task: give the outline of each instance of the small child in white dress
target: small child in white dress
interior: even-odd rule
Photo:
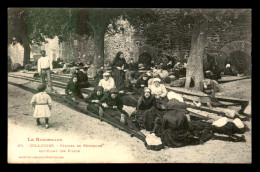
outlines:
[[[46,88],[46,85],[44,84],[40,84],[37,89],[38,89],[39,93],[35,94],[32,98],[31,102],[30,103],[33,107],[34,108],[34,112],[33,115],[35,119],[36,117],[36,125],[41,125],[40,120],[40,118],[45,118],[45,120],[46,126],[45,124],[46,129],[49,128],[49,118],[51,115],[51,111],[52,101],[50,96],[45,92]]]

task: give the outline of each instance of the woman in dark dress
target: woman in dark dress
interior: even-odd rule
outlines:
[[[92,112],[97,115],[100,115],[98,114],[103,113],[102,110],[99,105],[100,105],[100,101],[104,96],[104,91],[103,87],[99,86],[95,88],[93,92],[90,96],[91,97],[87,98],[86,102],[88,103],[87,107],[87,111],[88,110]]]
[[[125,60],[122,52],[118,52],[112,64],[113,71],[114,75],[115,84],[117,89],[120,91],[124,89],[125,74],[124,69],[126,64],[126,60]]]
[[[68,83],[65,90],[66,95],[68,95],[68,97],[77,99],[78,100],[83,99],[84,101],[84,97],[81,92],[81,89],[78,82],[77,75],[73,75],[71,80]]]
[[[139,129],[143,129],[150,130],[150,132],[153,128],[153,123],[155,119],[155,113],[153,112],[155,109],[156,104],[156,100],[154,96],[152,94],[151,96],[151,91],[150,89],[146,87],[143,92],[142,96],[138,99],[138,101],[136,109],[132,114],[131,117],[133,121]]]
[[[168,113],[164,114],[162,124],[161,133],[159,134],[162,142],[165,146],[174,147],[178,147],[185,146],[190,143],[189,138],[190,133],[189,132],[189,123],[187,118],[184,113],[187,113],[186,106],[186,104],[175,99],[171,99],[167,104],[167,109]]]
[[[148,75],[145,73],[144,75],[137,80],[135,87],[137,88],[141,88],[148,87],[148,80],[150,79]]]
[[[106,113],[117,120],[118,121],[124,125],[126,124],[126,117],[128,117],[128,116],[127,112],[123,110],[123,102],[121,98],[118,94],[118,90],[116,88],[112,88],[110,92],[103,97],[100,101],[100,104],[104,112],[105,113]]]

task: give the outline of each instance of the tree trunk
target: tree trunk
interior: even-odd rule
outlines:
[[[25,65],[30,63],[30,50],[29,39],[27,35],[25,34],[23,34],[22,39],[24,50],[24,54],[23,65],[25,68]]]
[[[104,37],[105,33],[104,29],[95,29],[94,34],[94,53],[93,64],[95,67],[97,69],[104,66]]]
[[[206,37],[207,39],[206,32],[207,24],[205,23],[200,24],[196,23],[195,25],[194,23],[193,29],[192,38],[190,55],[189,55],[187,63],[186,75],[186,79],[185,88],[190,88],[191,79],[193,79],[194,83],[194,88],[195,90],[199,90],[200,86],[200,80],[201,82],[204,78],[203,67],[203,60],[204,50],[206,43]]]

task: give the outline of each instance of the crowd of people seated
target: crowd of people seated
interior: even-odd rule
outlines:
[[[87,103],[87,109],[91,112],[101,117],[105,113],[117,120],[120,125],[126,125],[132,123],[140,130],[147,130],[154,134],[160,138],[164,146],[175,147],[179,147],[188,145],[201,144],[210,139],[217,139],[213,134],[223,132],[223,127],[225,128],[228,136],[230,136],[231,141],[245,141],[244,137],[234,137],[234,133],[245,133],[245,126],[237,125],[237,122],[228,122],[218,126],[208,123],[200,121],[191,121],[186,103],[180,95],[171,91],[168,92],[162,80],[174,74],[178,78],[184,74],[182,70],[186,64],[180,63],[176,63],[171,71],[163,72],[163,69],[157,69],[154,65],[149,71],[139,75],[135,84],[131,83],[134,77],[134,72],[138,71],[132,60],[127,64],[122,52],[118,52],[111,66],[112,71],[100,70],[98,73],[98,78],[94,87],[94,91],[86,98],[81,94],[81,88],[85,87],[81,84],[82,72],[84,73],[80,67],[79,70],[68,83],[65,91],[67,95],[83,100]],[[219,102],[215,97],[215,93],[219,91],[219,87],[216,81],[208,79],[201,82],[201,91],[208,95],[203,98],[200,103],[210,106],[217,106]],[[136,107],[135,111],[129,114],[122,107],[130,104]]]

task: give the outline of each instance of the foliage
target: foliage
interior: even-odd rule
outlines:
[[[28,16],[27,10],[23,8],[14,8],[12,9],[8,9],[8,41],[9,45],[12,41],[12,38],[15,37],[20,44],[21,42],[22,46],[24,43],[22,39],[22,36],[27,35]]]
[[[71,36],[71,34],[75,33],[76,23],[77,14],[77,10],[73,9],[59,8],[30,8],[29,10],[28,8],[29,18],[29,30],[31,41],[30,43],[35,43],[40,45],[40,44],[45,42],[45,38],[51,38],[51,39],[56,36],[58,36],[60,42],[70,40]]]

